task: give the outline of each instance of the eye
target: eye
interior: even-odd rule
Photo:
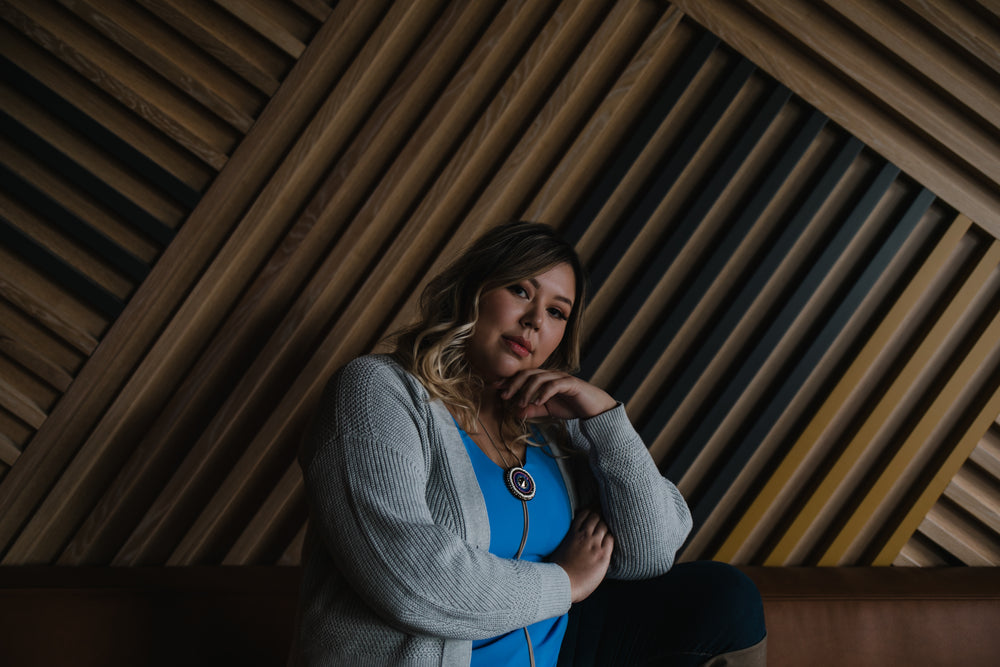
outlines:
[[[562,320],[568,320],[568,315],[558,308],[553,307],[548,309],[548,313],[557,319]]]
[[[527,289],[519,284],[515,284],[507,287],[508,290],[514,295],[526,298],[528,297]]]

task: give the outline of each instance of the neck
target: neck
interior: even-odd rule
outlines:
[[[486,387],[481,393],[479,400],[479,418],[488,425],[493,424],[500,424],[503,407],[498,391],[491,387]]]

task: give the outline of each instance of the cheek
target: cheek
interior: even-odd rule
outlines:
[[[547,353],[548,351],[547,357],[556,351],[566,334],[565,327],[556,327],[551,333],[546,342]]]

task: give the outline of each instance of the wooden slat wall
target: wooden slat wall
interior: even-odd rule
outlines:
[[[1000,87],[989,75],[996,20],[980,26],[935,3],[833,3],[810,11],[794,3],[703,3],[595,0],[371,1],[58,2],[0,0],[5,62],[4,115],[0,415],[0,552],[3,564],[290,564],[298,561],[306,521],[295,454],[298,437],[329,374],[411,317],[422,283],[477,233],[508,218],[531,218],[555,224],[575,242],[591,273],[594,296],[583,372],[624,400],[657,460],[688,496],[698,523],[682,557],[780,564],[999,563],[995,419],[1000,412],[1000,248],[992,133]],[[871,47],[874,77],[843,93],[856,69],[823,39]],[[877,93],[921,103],[926,115],[876,99]]]

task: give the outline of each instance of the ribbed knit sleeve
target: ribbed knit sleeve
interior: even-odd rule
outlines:
[[[603,515],[616,541],[608,574],[610,578],[633,580],[658,576],[671,568],[677,551],[683,544],[692,526],[692,519],[688,506],[675,485],[661,475],[641,438],[631,424],[621,403],[615,408],[592,418],[566,422],[574,448],[587,454],[591,470],[596,479]]]
[[[440,453],[440,435],[431,418],[425,393],[403,369],[378,357],[362,357],[342,369],[327,388],[319,414],[304,445],[301,456],[311,524],[339,570],[358,596],[390,625],[408,633],[459,639],[474,639],[494,636],[567,611],[571,603],[568,575],[556,564],[504,560],[467,541],[461,506],[447,458]]]

